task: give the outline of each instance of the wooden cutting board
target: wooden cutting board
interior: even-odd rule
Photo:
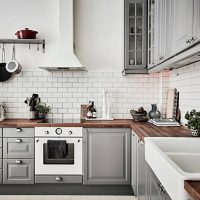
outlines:
[[[175,118],[176,114],[177,102],[177,90],[176,88],[172,88],[168,90],[167,105],[166,114],[166,118],[170,118],[169,119]]]

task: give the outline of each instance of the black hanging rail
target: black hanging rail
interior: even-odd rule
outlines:
[[[43,53],[45,53],[45,41],[44,39],[40,40],[42,39],[0,39],[0,44],[27,44],[29,45],[29,49],[30,49],[30,45],[35,44],[33,45],[38,45],[37,51],[38,49],[39,51],[39,45],[43,45],[42,46]]]

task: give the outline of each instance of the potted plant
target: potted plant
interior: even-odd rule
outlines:
[[[44,103],[41,103],[37,105],[36,105],[35,109],[36,107],[36,111],[38,118],[39,119],[45,119],[46,115],[50,112],[51,108],[52,107],[48,106]]]
[[[193,136],[200,136],[200,112],[197,112],[197,111],[193,109],[194,110],[189,111],[191,112],[188,111],[185,115],[185,119],[189,120],[188,121],[186,125],[187,126],[190,128]]]

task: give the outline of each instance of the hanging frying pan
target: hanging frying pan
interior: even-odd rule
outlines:
[[[19,63],[15,58],[15,44],[13,47],[12,57],[12,61],[11,59],[6,65],[6,70],[10,73],[17,74],[21,72],[22,67]]]
[[[5,49],[3,44],[2,51],[2,62],[0,64],[0,82],[4,82],[8,80],[11,76],[11,72],[10,74],[6,69],[5,56]]]

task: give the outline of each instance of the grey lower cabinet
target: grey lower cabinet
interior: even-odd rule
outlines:
[[[6,184],[33,184],[34,182],[34,128],[3,128],[3,183]]]
[[[146,169],[147,165],[145,159],[145,149],[144,144],[137,136],[137,196],[139,200],[146,200],[147,198],[147,186],[146,188],[147,180],[147,172],[146,174],[147,167]]]
[[[150,200],[152,199],[155,200],[171,200],[171,199],[160,182],[159,180],[149,166],[147,164],[147,185],[148,197],[150,197]]]
[[[134,192],[134,195],[137,196],[137,141],[138,137],[137,136],[133,131],[131,137],[132,138],[131,143],[131,185]]]
[[[158,179],[145,160],[145,146],[143,141],[133,132],[132,133],[132,171],[131,169],[132,175],[132,185],[134,192],[135,196],[137,196],[138,200],[171,200],[171,199]],[[135,174],[137,174],[136,178]]]
[[[90,128],[84,129],[83,136],[83,152],[84,158],[83,162],[84,162],[83,184],[89,185],[97,184],[99,185],[104,184],[112,184],[114,185],[119,184],[121,185],[126,184],[130,184],[130,148],[131,142],[130,133],[130,129],[122,128]]]

